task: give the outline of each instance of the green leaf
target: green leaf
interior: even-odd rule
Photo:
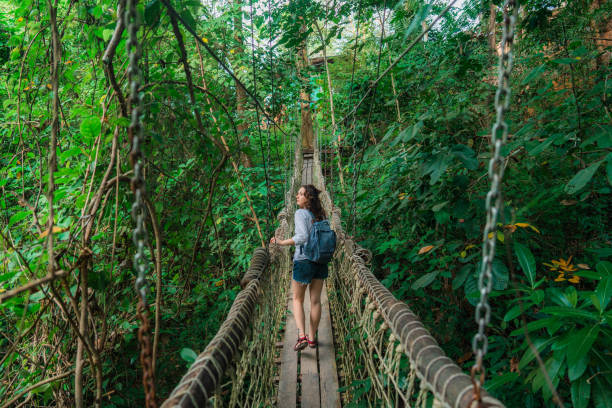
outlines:
[[[580,379],[582,380],[574,381],[571,385],[571,395],[573,406],[575,408],[587,408],[590,399],[591,389],[591,384],[584,379]]]
[[[515,241],[514,246],[514,250],[519,262],[519,264],[528,279],[532,289],[534,288],[536,273],[536,265],[534,257],[529,248]]]
[[[461,269],[453,280],[452,285],[453,290],[455,290],[461,287],[464,283],[470,272],[473,270],[473,266],[470,264],[465,264]]]
[[[602,276],[602,278],[606,276],[612,276],[612,262],[606,261],[601,261],[596,265],[596,269]]]
[[[534,346],[538,353],[540,353],[550,344],[557,339],[557,337],[553,337],[545,340],[543,339],[533,339],[532,342]],[[535,354],[531,347],[528,347],[525,353],[519,362],[519,369],[522,369],[528,364],[535,358]]]
[[[565,192],[569,194],[574,194],[581,190],[591,179],[603,161],[601,160],[596,162],[588,167],[578,172],[569,182],[565,187]]]
[[[109,41],[112,36],[114,31],[111,29],[104,29],[102,33],[102,37],[104,41]]]
[[[555,316],[559,316],[569,318],[575,318],[581,320],[586,319],[590,320],[599,321],[599,316],[593,313],[583,310],[570,307],[562,306],[553,306],[549,307],[546,307],[540,310],[542,313],[546,313]]]
[[[590,359],[588,354],[587,354],[575,364],[568,366],[568,376],[571,382],[581,377],[588,365]]]
[[[150,26],[156,25],[159,21],[161,12],[161,2],[158,0],[151,0],[146,4],[144,13],[145,19],[146,24]]]
[[[607,158],[606,171],[608,182],[608,183],[612,185],[612,155],[608,155]]]
[[[465,145],[461,144],[457,144],[452,148],[451,153],[463,163],[465,167],[469,170],[474,170],[478,169],[479,163],[475,153],[471,148]]]
[[[608,408],[612,407],[612,389],[607,381],[596,377],[594,382],[593,397],[595,401],[595,408]]]
[[[539,78],[546,69],[546,66],[547,65],[543,64],[539,66],[530,71],[521,83],[521,85],[525,85],[534,80],[535,79]]]
[[[559,360],[554,357],[550,357],[545,363],[545,368],[552,383],[554,384],[558,382],[558,378],[557,377],[561,368],[563,361]],[[538,371],[532,382],[532,390],[536,391],[543,387],[546,383],[544,375],[542,371],[542,367],[538,367],[537,370]]]
[[[595,325],[589,328],[584,328],[575,333],[567,348],[567,359],[568,367],[577,364],[590,350],[599,333],[600,327],[599,325]]]
[[[519,316],[521,312],[520,307],[519,305],[515,305],[514,307],[509,310],[506,314],[503,319],[504,321],[508,322]]]
[[[612,296],[612,276],[606,276],[600,281],[596,288],[595,293],[600,303],[601,311],[605,310]]]
[[[497,375],[493,372],[491,379],[487,380],[487,384],[486,389],[490,392],[500,387],[505,384],[519,380],[519,373],[515,372],[510,372],[501,375]]]
[[[180,355],[182,359],[190,364],[194,362],[197,358],[197,354],[192,349],[188,348],[184,348],[180,351]]]
[[[28,217],[29,213],[28,211],[20,211],[10,217],[8,225],[9,228],[20,221]]]
[[[101,128],[100,118],[95,116],[91,116],[93,117],[88,117],[83,119],[80,126],[80,131],[84,141],[87,142],[91,142],[100,134]]]
[[[415,290],[426,287],[433,282],[439,273],[439,271],[436,271],[425,274],[418,279],[412,284],[412,289]]]
[[[480,296],[478,288],[478,279],[472,274],[469,273],[464,285],[464,292],[468,301],[474,306],[478,303]]]

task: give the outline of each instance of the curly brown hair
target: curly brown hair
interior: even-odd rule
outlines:
[[[326,214],[323,208],[319,197],[320,191],[313,185],[310,184],[301,186],[305,189],[305,196],[307,200],[306,208],[314,215],[316,221],[320,221],[326,218]]]

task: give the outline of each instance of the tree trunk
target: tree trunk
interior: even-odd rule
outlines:
[[[235,82],[236,92],[236,108],[239,120],[237,127],[242,144],[249,145],[250,142],[248,134],[245,134],[249,126],[246,116],[246,103],[247,97],[246,92],[242,85],[237,81]],[[234,0],[235,13],[234,16],[234,38],[237,44],[232,53],[236,56],[238,63],[237,62],[238,69],[234,71],[236,72],[241,69],[240,59],[243,57],[244,51],[243,45],[244,41],[242,33],[242,0]],[[251,159],[245,152],[240,151],[240,162],[245,167],[254,167]]]
[[[596,46],[599,52],[596,59],[598,69],[608,65],[610,58],[610,52],[605,49],[612,44],[612,18],[608,16],[607,18],[597,19],[595,18],[591,20],[590,24],[593,30],[594,35],[596,36],[595,41]],[[594,0],[590,6],[591,12],[594,12],[605,4],[606,0]]]
[[[314,146],[314,137],[312,117],[310,106],[310,100],[309,80],[308,76],[305,72],[308,66],[308,56],[306,42],[305,38],[298,51],[298,59],[297,64],[298,76],[302,82],[302,87],[300,91],[301,128],[300,129],[300,133],[303,149],[313,150]],[[301,31],[305,31],[305,27],[302,27]]]
[[[487,31],[488,38],[488,42],[491,53],[496,53],[497,48],[496,35],[496,7],[493,1],[491,1],[489,7],[489,17]]]

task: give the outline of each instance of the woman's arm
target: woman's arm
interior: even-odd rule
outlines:
[[[291,238],[284,240],[276,240],[275,236],[274,238],[273,236],[270,241],[271,244],[276,244],[282,246],[295,245],[295,243],[293,239]]]

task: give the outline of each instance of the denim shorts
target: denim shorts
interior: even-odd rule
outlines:
[[[312,279],[326,279],[328,276],[328,265],[315,263],[308,260],[303,260],[299,261],[294,261],[293,268],[293,274],[292,276],[294,280],[303,284],[310,284]]]

